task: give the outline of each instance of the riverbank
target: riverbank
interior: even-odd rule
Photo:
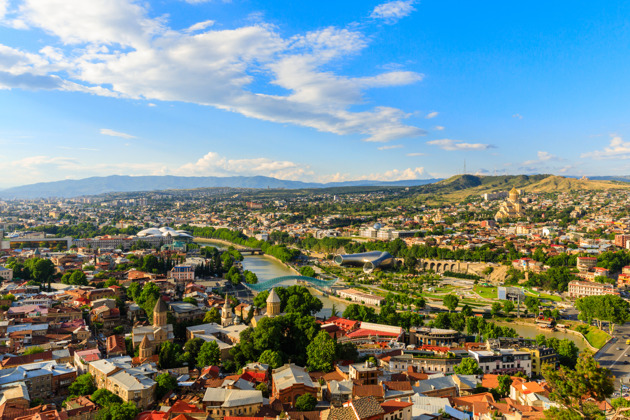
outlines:
[[[218,243],[224,245],[226,245],[226,247],[232,246],[237,249],[242,249],[247,247],[227,241],[219,239],[194,237],[192,242],[207,243]]]

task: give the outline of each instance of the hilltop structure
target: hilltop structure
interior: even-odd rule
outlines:
[[[495,220],[510,219],[519,218],[524,216],[524,208],[521,201],[520,196],[520,192],[514,186],[510,192],[509,192],[507,200],[502,203],[498,211],[495,216]]]

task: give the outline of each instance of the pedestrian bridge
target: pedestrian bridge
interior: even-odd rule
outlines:
[[[288,276],[283,276],[272,279],[254,284],[250,284],[242,283],[247,287],[254,291],[260,292],[264,290],[269,290],[283,282],[292,281],[305,282],[316,288],[328,288],[336,283],[337,279],[327,281],[310,277],[297,275],[290,275]]]

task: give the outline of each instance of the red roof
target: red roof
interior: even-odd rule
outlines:
[[[346,335],[350,338],[354,338],[374,336],[380,336],[397,337],[400,335],[395,333],[376,330],[364,329],[359,329]]]
[[[204,411],[200,409],[195,406],[196,405],[186,403],[186,402],[178,399],[170,408],[167,412],[168,413],[200,413]]]
[[[413,403],[400,401],[399,401],[392,400],[381,403],[381,406],[385,412],[386,415],[395,411],[401,410],[405,408],[413,406]]]
[[[153,411],[149,412],[143,412],[138,415],[135,419],[136,420],[164,420],[167,418],[168,414],[165,412],[156,411]]]

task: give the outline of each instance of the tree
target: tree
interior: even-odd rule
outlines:
[[[474,315],[471,307],[467,304],[466,304],[462,307],[461,312],[464,317],[471,317]]]
[[[310,277],[314,278],[316,274],[314,269],[310,266],[303,266],[300,270],[300,274],[303,276]]]
[[[462,375],[479,375],[483,373],[483,370],[479,366],[477,360],[471,357],[463,359],[460,364],[454,367],[454,373]]]
[[[261,391],[262,395],[263,393],[263,398],[268,398],[269,396],[269,392],[267,384],[265,382],[261,382],[254,388],[257,390]]]
[[[540,306],[540,301],[538,298],[531,296],[526,296],[524,303],[528,310],[528,312],[536,315],[538,314],[538,310]]]
[[[307,393],[300,396],[296,399],[295,408],[300,411],[312,411],[317,404],[317,399],[312,395]]]
[[[606,321],[610,322],[610,328],[612,333],[615,324],[622,325],[630,319],[630,304],[618,295],[602,295],[600,296],[590,296],[581,298],[576,301],[575,307],[580,311],[579,318],[590,323],[593,319],[598,322],[598,326],[601,330],[602,325],[602,321]]]
[[[100,409],[97,415],[97,420],[134,420],[139,412],[139,410],[133,402],[126,402],[128,403],[116,404],[111,404]]]
[[[218,323],[221,321],[221,317],[219,311],[215,306],[208,311],[206,313],[203,320],[204,323]]]
[[[97,389],[92,375],[88,373],[79,375],[73,383],[71,383],[68,389],[71,396],[77,396],[89,395],[93,394]]]
[[[568,414],[576,414],[586,418],[588,413],[583,399],[584,395],[589,395],[597,401],[602,401],[611,396],[614,391],[613,375],[609,369],[601,367],[590,352],[585,351],[580,354],[575,370],[562,366],[558,370],[552,364],[544,364],[542,373],[551,389],[550,395],[551,399],[565,406]]]
[[[201,347],[197,359],[197,367],[214,366],[219,365],[221,358],[221,353],[218,344],[213,340],[204,343]]]
[[[29,355],[33,354],[42,353],[44,352],[44,348],[38,346],[34,346],[29,348],[22,354],[25,355]]]
[[[356,361],[359,357],[357,348],[355,344],[351,342],[347,342],[345,343],[337,343],[337,359],[344,360]]]
[[[197,300],[192,297],[187,297],[182,300],[182,301],[188,303],[192,304],[193,305],[198,306],[198,304]]]
[[[515,306],[513,302],[509,300],[505,300],[507,301],[503,302],[503,312],[507,315],[509,315],[515,308]]]
[[[193,359],[194,360],[196,360],[199,352],[202,346],[205,342],[202,338],[196,337],[192,339],[187,341],[184,346],[184,351],[189,353]]]
[[[139,296],[141,292],[141,288],[140,284],[136,282],[132,282],[128,288],[127,290],[127,294],[132,300],[136,301],[137,297]]]
[[[372,308],[367,306],[355,304],[351,304],[347,306],[342,315],[343,319],[344,318],[366,322],[376,322],[377,318],[376,311]]]
[[[168,373],[163,373],[159,375],[158,374],[155,380],[157,384],[156,389],[156,394],[158,399],[161,399],[171,391],[177,389],[178,384],[177,383],[177,379],[173,376]]]
[[[39,259],[34,265],[32,273],[35,280],[41,283],[49,282],[52,278],[55,272],[55,267],[51,260],[45,259]]]
[[[101,407],[105,407],[111,404],[115,404],[115,403],[119,404],[123,402],[121,398],[115,394],[104,388],[102,388],[97,390],[92,394],[90,398],[93,402]]]
[[[158,361],[160,369],[166,369],[180,367],[182,366],[180,356],[182,354],[182,350],[181,346],[175,343],[168,341],[162,343],[159,353],[159,361]]]
[[[494,302],[491,307],[491,315],[494,317],[498,315],[501,311],[502,310],[502,306],[500,302]]]
[[[508,395],[510,391],[510,387],[512,383],[512,378],[508,375],[499,375],[497,379],[499,384],[497,388],[495,388],[496,393],[501,397],[499,398],[504,398]]]
[[[269,350],[265,350],[258,359],[259,363],[268,364],[273,370],[283,365],[283,361],[281,355],[276,351]]]
[[[307,354],[308,366],[311,371],[317,371],[330,372],[333,368],[333,364],[336,353],[336,343],[326,331],[320,331],[312,342],[307,346]]]
[[[69,277],[68,284],[73,285],[88,285],[87,277],[86,277],[85,273],[81,270],[75,270]]]
[[[244,270],[243,274],[245,279],[245,282],[249,284],[255,284],[258,282],[258,278],[256,274],[253,272],[248,270]]]
[[[451,294],[444,296],[443,302],[444,304],[449,310],[451,312],[455,310],[459,304],[459,298],[455,295]]]

